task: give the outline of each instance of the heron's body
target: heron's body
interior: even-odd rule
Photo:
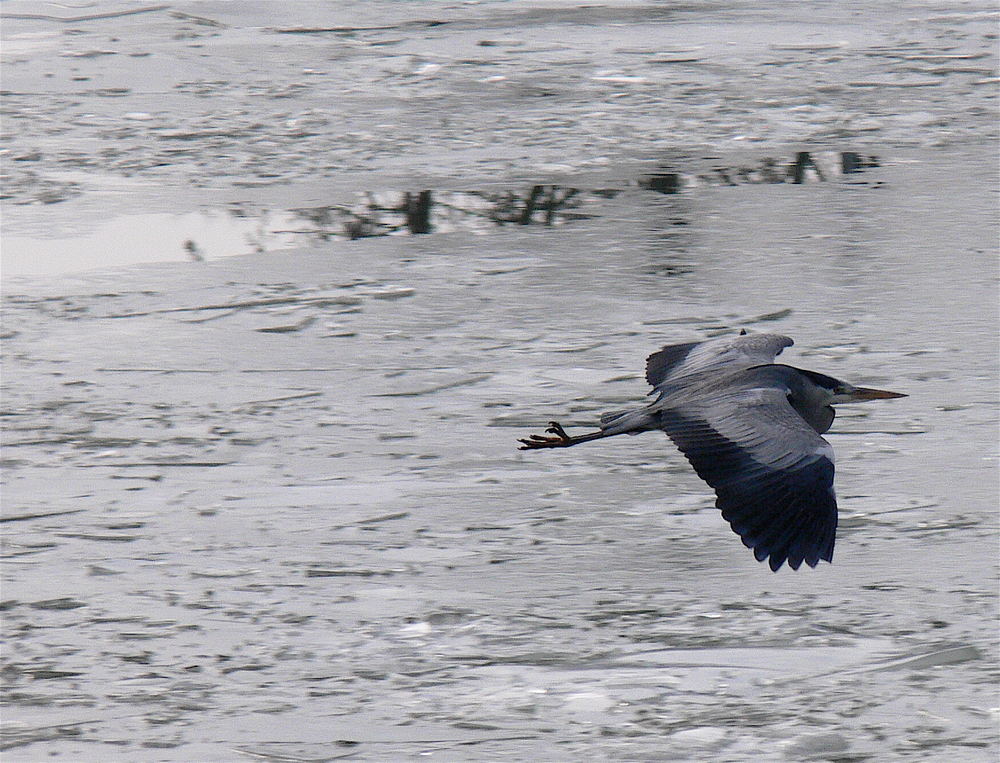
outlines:
[[[903,394],[855,387],[819,373],[774,363],[775,357],[793,341],[777,334],[742,334],[738,336],[665,347],[648,358],[646,376],[657,398],[647,406],[603,414],[599,431],[570,438],[556,422],[550,423],[550,436],[534,435],[521,441],[524,449],[565,447],[621,434],[636,434],[661,428],[672,439],[702,478],[714,488],[724,517],[759,561],[767,560],[774,571],[786,562],[795,570],[804,562],[813,568],[821,560],[832,561],[838,511],[833,487],[834,449],[820,436],[830,429],[835,416],[833,403],[899,397]]]

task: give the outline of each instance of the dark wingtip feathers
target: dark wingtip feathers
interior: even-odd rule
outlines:
[[[812,549],[804,555],[799,551],[792,551],[788,548],[772,549],[764,545],[752,546],[753,540],[749,542],[744,538],[744,545],[752,549],[757,561],[762,562],[766,560],[771,570],[777,572],[786,562],[790,569],[797,570],[801,567],[803,562],[810,568],[816,568],[821,560],[832,563],[833,555],[832,547],[819,550]]]

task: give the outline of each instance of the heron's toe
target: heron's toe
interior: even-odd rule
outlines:
[[[558,447],[565,443],[565,438],[557,436],[555,437],[533,434],[526,438],[522,438],[517,441],[523,444],[519,449],[523,450]]]
[[[569,437],[561,425],[555,421],[550,421],[549,426],[545,431],[563,440],[568,440]]]

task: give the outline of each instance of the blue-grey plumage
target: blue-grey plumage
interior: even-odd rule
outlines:
[[[834,403],[906,397],[900,393],[856,387],[823,374],[774,363],[775,357],[794,342],[783,335],[742,333],[738,336],[667,346],[648,357],[646,375],[656,401],[642,407],[603,414],[599,431],[570,438],[559,424],[552,421],[546,435],[533,435],[521,440],[523,450],[564,447],[621,434],[636,434],[657,429],[664,431],[687,458],[699,476],[716,491],[716,506],[758,561],[766,560],[775,572],[785,563],[797,570],[803,562],[814,568],[820,560],[832,561],[837,523],[837,505],[833,488],[835,452],[823,437],[835,418]]]

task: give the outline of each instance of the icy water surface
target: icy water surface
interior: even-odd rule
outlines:
[[[16,138],[35,175],[21,175],[7,210],[41,192],[80,194],[48,205],[55,216],[102,208],[156,214],[185,196],[185,177],[216,188],[219,210],[240,201],[276,210],[317,209],[359,190],[493,192],[496,186],[618,189],[567,225],[508,225],[407,236],[335,237],[302,249],[7,282],[4,296],[3,607],[4,755],[7,760],[925,760],[994,761],[997,751],[997,181],[982,72],[911,73],[890,104],[870,93],[890,51],[903,66],[972,68],[993,29],[989,8],[909,6],[867,25],[846,10],[786,37],[734,38],[740,6],[687,16],[687,35],[638,44],[634,30],[663,15],[651,6],[603,6],[585,23],[553,10],[513,24],[503,3],[455,11],[436,27],[426,6],[404,27],[384,16],[328,17],[308,3],[299,19],[266,19],[249,31],[211,2],[190,14],[227,20],[225,29],[153,11],[115,22],[118,38],[68,34],[76,53],[124,46],[219,67],[186,90],[169,89],[182,139],[107,132],[99,106],[123,97],[123,113],[154,114],[139,79],[108,82],[107,55],[73,58],[92,93],[79,108],[58,93],[14,104],[82,139],[75,157],[52,155],[58,135]],[[714,509],[711,493],[659,432],[545,453],[518,452],[516,440],[554,420],[591,427],[601,412],[644,399],[643,360],[657,347],[744,328],[793,335],[787,362],[911,397],[843,408],[829,438],[837,452],[841,522],[834,565],[775,574],[754,560]],[[355,121],[356,175],[322,164],[333,190],[307,184],[306,147],[277,132],[264,152],[238,88],[289,76],[283,65],[261,72],[251,41],[278,39],[321,71],[335,54],[347,73],[379,72],[395,90],[374,117],[351,100],[336,117]],[[677,193],[656,193],[641,179],[797,156],[790,136],[809,137],[817,150],[879,156],[858,182],[692,184]],[[438,124],[428,96],[485,89],[480,70],[493,67],[519,88],[476,103],[514,115],[498,133],[509,139],[471,175],[484,149],[457,150],[468,111]],[[58,184],[60,163],[84,162],[119,143],[132,153],[106,156],[102,172],[157,172],[164,187],[156,205]],[[652,69],[704,61],[690,76],[726,92],[703,111],[692,94],[635,81],[649,70],[590,71],[605,47],[604,70],[638,55]],[[293,120],[329,106],[320,94],[290,89],[249,102]],[[836,105],[785,112],[821,74]],[[44,36],[21,39],[26,93],[47,49]],[[382,55],[385,47],[439,51],[448,40],[454,63]],[[247,192],[247,156],[287,184]],[[535,100],[585,133],[541,123]],[[321,126],[297,140],[335,143],[339,127]],[[500,62],[459,63],[467,48],[484,56],[510,50]],[[765,52],[775,78],[747,86]],[[941,77],[933,96],[916,96],[916,77]],[[757,32],[785,17],[781,6],[759,14]],[[759,136],[761,147],[736,149],[738,134]],[[396,131],[427,123],[407,144]],[[657,120],[675,148],[655,143]],[[366,26],[349,34],[301,30]],[[183,145],[168,163],[160,150]]]
[[[739,759],[818,745],[852,757],[989,759],[995,725],[995,444],[994,263],[975,218],[988,210],[988,176],[959,154],[942,163],[905,162],[885,169],[881,189],[814,186],[809,197],[785,189],[714,189],[694,198],[622,202],[621,215],[569,228],[501,231],[487,248],[468,234],[333,243],[325,249],[82,278],[6,297],[5,614],[8,742],[25,761],[49,752],[75,758],[236,759],[240,751],[322,760],[337,743],[362,758],[565,758],[574,755]],[[842,524],[835,565],[775,575],[754,561],[711,506],[709,492],[658,433],[554,453],[518,453],[515,440],[553,418],[591,426],[600,411],[643,397],[642,360],[656,346],[743,327],[785,331],[798,339],[789,361],[864,383],[906,390],[904,402],[847,408],[829,437],[838,451]],[[922,196],[958,167],[966,169],[965,196]],[[677,215],[687,220],[681,240],[664,239]],[[934,277],[947,255],[948,278]]]

